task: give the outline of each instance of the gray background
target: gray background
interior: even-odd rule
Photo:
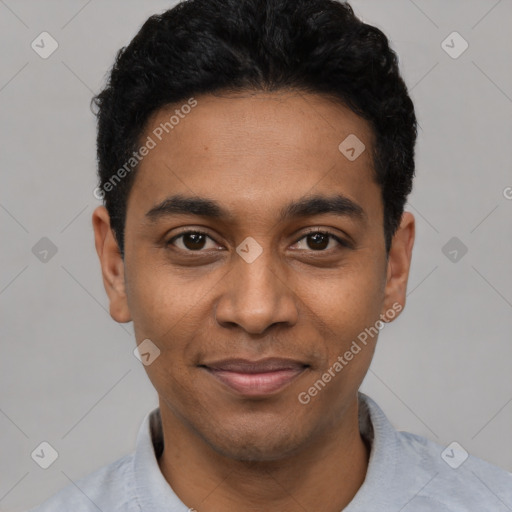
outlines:
[[[17,512],[42,501],[60,488],[133,450],[136,433],[146,412],[157,406],[157,398],[140,362],[132,354],[135,344],[131,324],[120,325],[111,320],[93,242],[91,212],[99,203],[92,194],[95,184],[95,120],[88,107],[92,94],[99,91],[118,48],[128,43],[146,18],[175,4],[168,1],[52,1],[0,0],[0,32],[3,62],[0,68],[1,164],[0,216],[2,245],[0,296],[2,357],[0,363],[0,510]],[[381,332],[377,352],[363,389],[379,403],[397,428],[421,434],[445,446],[455,440],[469,452],[512,471],[512,343],[512,200],[505,197],[512,186],[512,2],[491,0],[361,0],[352,2],[357,14],[386,33],[399,55],[404,76],[416,106],[420,126],[417,153],[417,179],[407,209],[417,216],[417,234],[406,309],[400,318]],[[60,455],[53,465],[44,471],[29,456],[42,441],[48,441]],[[46,60],[34,52],[30,43],[44,30],[58,40],[59,48]],[[455,60],[440,45],[455,30],[469,43],[469,48]],[[454,263],[443,252],[443,246],[455,236],[469,251]],[[57,253],[43,262],[31,250],[45,236],[57,246]]]

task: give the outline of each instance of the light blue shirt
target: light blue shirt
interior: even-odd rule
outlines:
[[[344,512],[506,512],[512,512],[512,474],[475,457],[467,455],[461,446],[453,443],[444,448],[427,439],[413,434],[396,431],[376,403],[360,392],[360,431],[371,444],[370,460],[364,482]],[[179,499],[161,473],[157,458],[164,445],[159,407],[147,414],[138,433],[135,452],[101,468],[63,489],[31,512],[188,512],[190,508]]]

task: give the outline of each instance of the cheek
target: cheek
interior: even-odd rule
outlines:
[[[161,396],[168,396],[171,389],[175,396],[190,396],[190,391],[185,383],[189,382],[190,365],[193,358],[194,341],[197,341],[200,325],[200,317],[205,316],[201,309],[204,305],[204,292],[198,286],[186,285],[166,267],[147,264],[139,266],[131,275],[127,293],[137,343],[149,338],[158,348],[159,354],[151,364],[143,366],[154,387]]]
[[[379,317],[381,306],[384,299],[385,281],[385,271],[382,263],[368,257],[360,260],[357,264],[349,265],[331,272],[319,279],[318,274],[312,275],[303,274],[297,279],[298,289],[297,293],[310,310],[331,329],[333,334],[354,334],[354,330],[366,327],[369,323],[373,324]]]
[[[317,327],[322,330],[324,350],[326,357],[322,358],[322,363],[310,377],[302,390],[306,399],[310,400],[309,405],[320,414],[324,415],[325,422],[336,421],[350,397],[356,394],[370,366],[379,332],[378,328],[383,297],[383,287],[379,284],[382,277],[377,266],[368,265],[365,270],[346,274],[330,281],[308,297],[312,309],[318,314]]]
[[[385,276],[382,263],[367,257],[358,266],[342,269],[329,279],[324,281],[316,281],[316,287],[313,287],[313,279],[303,291],[302,296],[317,316],[317,328],[322,330],[325,357],[315,377],[321,377],[324,372],[331,370],[330,376],[324,378],[333,380],[325,397],[353,388],[352,384],[358,386],[364,377],[372,359],[379,332],[381,307],[384,296]],[[304,293],[314,288],[314,293]]]
[[[193,281],[185,280],[164,264],[151,264],[149,256],[146,262],[128,267],[127,297],[137,338],[142,337],[161,339],[172,337],[176,331],[182,333],[193,326],[197,326],[196,317],[205,299],[205,292],[202,279],[197,279]]]

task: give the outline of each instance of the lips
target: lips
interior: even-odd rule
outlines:
[[[248,396],[262,396],[275,394],[283,389],[307,369],[307,364],[288,359],[268,358],[257,361],[242,359],[232,359],[219,361],[201,365],[212,376],[237,393]]]

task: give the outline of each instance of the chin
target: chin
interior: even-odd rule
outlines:
[[[260,442],[253,441],[249,442],[233,443],[233,439],[226,443],[209,444],[216,452],[224,457],[242,462],[270,462],[284,459],[292,455],[299,449],[295,446],[288,446],[269,444],[268,440]]]
[[[251,425],[237,425],[230,429],[225,427],[221,429],[210,430],[202,436],[205,442],[216,452],[225,457],[243,462],[269,462],[284,459],[293,455],[308,443],[303,431],[296,431],[297,425],[280,425],[275,422],[267,425],[259,425],[255,423]]]

